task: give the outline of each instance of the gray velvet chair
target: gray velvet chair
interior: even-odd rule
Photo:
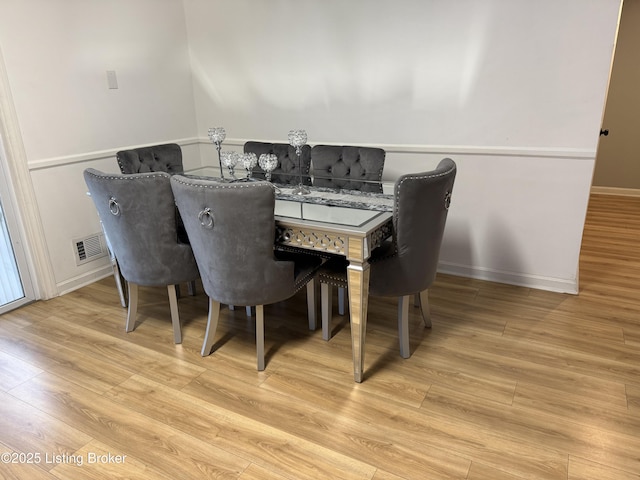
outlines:
[[[314,186],[355,190],[382,193],[382,187],[381,183],[385,161],[386,152],[382,148],[350,146],[316,145],[311,150],[311,158]],[[339,312],[342,316],[345,312],[345,288],[338,286]],[[322,283],[335,286],[336,282],[325,276],[321,275],[318,280]]]
[[[419,295],[422,318],[427,327],[431,326],[428,299],[428,289],[435,280],[441,244],[457,169],[454,160],[445,157],[433,171],[403,175],[395,182],[394,195],[393,237],[374,250],[370,259],[370,274],[369,295],[399,297],[398,320],[400,351],[402,358],[410,357],[408,325],[408,306],[412,295]],[[328,340],[330,336],[331,303],[329,285],[346,286],[346,261],[331,260],[321,269],[321,298],[323,338]]]
[[[261,154],[268,153],[275,154],[278,159],[278,166],[272,173],[272,180],[277,183],[288,184],[298,184],[299,180],[300,170],[298,166],[298,159],[295,150],[295,148],[285,143],[274,143],[251,141],[244,143],[244,153],[255,153],[259,159]],[[303,145],[301,153],[301,157],[303,184],[307,185],[311,184],[310,172],[311,158],[311,147],[308,145]],[[265,178],[265,172],[257,165],[253,171],[253,176],[257,178]]]
[[[183,173],[183,168],[182,151],[180,145],[173,143],[169,143],[118,151],[116,155],[116,159],[122,174],[128,174],[158,172],[165,172],[170,174]],[[176,214],[176,228],[178,239],[183,243],[190,243],[179,214]],[[190,294],[195,295],[195,282],[188,285]],[[114,276],[118,275],[117,258],[114,264]],[[124,292],[119,285],[121,299],[124,297]]]
[[[183,165],[181,148],[178,144],[172,143],[124,150],[117,152],[116,158],[122,174],[158,172],[166,172],[170,174],[183,173]]]
[[[90,168],[84,171],[84,178],[118,263],[120,272],[127,282],[129,298],[126,332],[134,330],[138,303],[138,286],[167,286],[175,343],[181,343],[181,331],[177,305],[176,286],[181,283],[194,281],[200,277],[191,246],[178,242],[176,231],[176,209],[170,183],[170,175],[164,172],[124,175],[106,174]]]
[[[351,146],[316,145],[311,150],[311,160],[314,186],[349,189],[376,192],[382,192],[381,184],[377,183],[381,181],[385,162],[385,151],[379,148]]]
[[[257,367],[260,371],[265,369],[264,342],[264,305],[283,301],[294,295],[298,290],[307,285],[307,295],[314,299],[314,277],[322,261],[318,256],[274,251],[275,228],[274,210],[275,204],[275,189],[269,182],[233,183],[220,183],[215,181],[189,178],[179,175],[171,177],[171,184],[179,210],[183,218],[200,272],[204,289],[209,297],[208,322],[202,349],[202,356],[209,355],[213,346],[219,315],[221,303],[232,305],[256,306],[256,327]],[[315,309],[308,311],[310,327],[315,327]]]

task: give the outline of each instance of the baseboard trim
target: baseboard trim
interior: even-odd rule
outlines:
[[[439,273],[447,274],[480,280],[550,291],[559,293],[578,294],[578,281],[545,277],[493,270],[446,262],[439,262],[438,269]],[[58,295],[63,295],[107,277],[113,275],[113,267],[109,264],[95,270],[58,284]]]
[[[615,187],[597,186],[591,186],[591,194],[612,195],[623,196],[640,197],[640,189],[626,188]]]
[[[579,287],[577,279],[573,280],[562,279],[495,270],[476,267],[445,262],[440,262],[438,268],[438,272],[458,276],[480,280],[530,288],[555,292],[559,293],[578,294]]]
[[[58,290],[58,295],[61,296],[105,278],[113,275],[113,266],[109,263],[104,266],[57,284]]]

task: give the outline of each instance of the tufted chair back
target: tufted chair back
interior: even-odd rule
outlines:
[[[178,144],[172,143],[132,149],[117,152],[116,157],[122,174],[157,172],[166,172],[170,174],[183,173],[182,153],[181,148]]]
[[[166,172],[170,174],[183,173],[182,153],[181,148],[178,144],[171,143],[147,147],[143,147],[127,150],[119,151],[116,156],[120,169],[123,174],[127,174],[157,172]],[[181,217],[178,213],[176,216],[177,234],[179,239],[182,243],[190,243],[183,225]]]
[[[385,151],[379,148],[350,146],[315,145],[311,151],[311,156],[314,178],[314,185],[318,186],[335,187],[369,191],[381,191],[381,184],[375,183],[381,181],[385,160]]]
[[[401,176],[395,183],[394,228],[393,240],[373,252],[371,260],[370,294],[376,296],[402,296],[417,293],[427,289],[435,279],[442,240],[452,191],[456,174],[456,165],[453,160],[446,158],[439,162],[438,166],[432,171]]]
[[[272,143],[252,141],[247,141],[244,146],[244,153],[255,153],[259,159],[261,154],[268,153],[277,155],[278,161],[278,167],[272,172],[272,178],[274,182],[288,184],[297,184],[299,181],[299,176],[298,159],[296,153],[295,148],[285,143]],[[311,183],[309,175],[311,160],[311,148],[308,144],[302,147],[301,158],[303,183],[307,185]],[[254,174],[259,178],[264,178],[264,171],[257,165],[254,170]]]

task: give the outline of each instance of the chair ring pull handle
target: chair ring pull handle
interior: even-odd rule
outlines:
[[[108,204],[109,206],[110,213],[115,216],[119,216],[120,214],[120,207],[115,197],[110,197]]]
[[[449,191],[445,193],[444,203],[445,209],[448,210],[451,202],[451,192]]]
[[[211,229],[213,226],[213,218],[209,207],[207,207],[199,213],[198,216],[200,223],[204,228]]]

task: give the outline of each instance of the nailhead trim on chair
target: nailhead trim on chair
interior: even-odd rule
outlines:
[[[229,184],[227,183],[209,184],[206,185],[193,183],[189,182],[189,183],[183,181],[175,177],[174,176],[174,181],[181,184],[186,185],[193,187],[203,188],[218,189],[232,189],[253,188],[259,186],[269,185],[273,189],[275,190],[275,186],[271,183],[266,181],[262,181],[247,183],[243,183]],[[199,179],[193,179],[197,181]]]
[[[172,176],[165,172],[154,172],[152,173],[148,173],[126,174],[117,174],[106,176],[96,176],[92,174],[95,177],[100,180],[114,179],[117,180],[134,180],[142,178],[164,177],[168,176]]]
[[[321,270],[318,276],[320,282],[323,283],[340,288],[347,288],[347,282],[346,275],[343,275],[326,273]]]

